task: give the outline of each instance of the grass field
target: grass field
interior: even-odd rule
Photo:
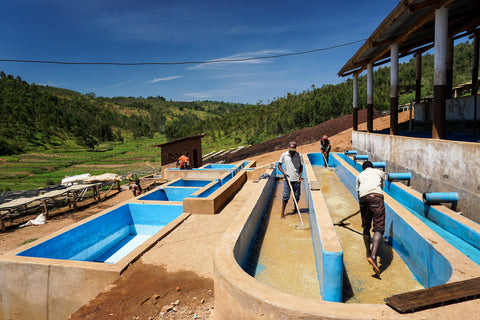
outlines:
[[[89,151],[72,143],[59,147],[55,147],[48,150],[32,152],[20,155],[0,157],[0,191],[9,191],[30,190],[60,183],[66,176],[70,176],[87,173],[94,175],[99,175],[105,173],[115,173],[121,175],[131,173],[147,174],[151,172],[160,172],[161,168],[160,148],[152,146],[166,142],[166,137],[158,135],[151,139],[134,140],[128,136],[123,143],[100,144],[94,151]]]
[[[0,191],[12,191],[31,190],[39,188],[43,188],[47,185],[55,185],[60,183],[65,177],[88,173],[92,175],[99,175],[105,173],[115,173],[120,175],[135,173],[140,176],[161,171],[161,149],[153,146],[167,142],[165,135],[156,134],[153,138],[134,139],[131,135],[124,135],[124,143],[114,142],[97,146],[94,151],[88,151],[84,148],[70,141],[65,142],[60,146],[54,146],[46,150],[38,150],[19,155],[7,156],[0,157]],[[215,139],[206,135],[202,140],[202,150],[203,154],[213,151],[227,150],[238,143],[228,136]]]

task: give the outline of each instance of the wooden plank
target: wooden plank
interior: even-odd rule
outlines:
[[[2,232],[6,232],[6,228],[3,220],[3,217],[0,213],[0,228]],[[10,212],[10,208],[8,211]]]
[[[480,277],[468,280],[450,283],[429,288],[398,294],[384,299],[387,304],[398,312],[402,313],[411,312],[457,302],[478,298],[480,297]]]

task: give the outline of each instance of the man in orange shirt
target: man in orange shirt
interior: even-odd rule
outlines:
[[[185,169],[189,168],[189,163],[188,152],[185,152],[178,158],[177,163],[177,167],[181,169]]]

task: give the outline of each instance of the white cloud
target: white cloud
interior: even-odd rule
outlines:
[[[271,62],[271,59],[260,59],[263,57],[273,56],[277,55],[286,54],[290,52],[282,49],[276,50],[263,50],[255,52],[251,52],[239,53],[224,57],[210,60],[206,63],[196,65],[186,69],[216,69],[223,68],[228,65],[237,64],[254,64],[267,63]]]
[[[167,77],[161,78],[156,78],[152,80],[146,82],[149,83],[154,83],[162,81],[168,81],[176,79],[181,78],[181,76],[171,76]]]
[[[184,96],[192,99],[205,99],[215,97],[223,97],[231,95],[230,91],[228,90],[224,90],[216,89],[216,90],[197,92],[188,93],[184,94]]]
[[[113,85],[112,88],[120,87],[125,85],[131,82],[132,82],[132,80],[129,80]]]
[[[52,80],[48,80],[44,81],[36,82],[37,85],[47,86],[54,87],[65,88],[70,85],[69,84],[68,82],[56,82]]]

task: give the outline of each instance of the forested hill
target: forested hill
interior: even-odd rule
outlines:
[[[70,140],[91,150],[101,142],[122,142],[125,136],[140,137],[152,137],[156,133],[163,133],[167,122],[182,117],[202,119],[229,112],[245,105],[239,104],[206,101],[200,102],[177,102],[167,101],[162,97],[135,98],[131,97],[101,98],[92,93],[84,95],[70,90],[40,86],[23,81],[20,76],[15,77],[0,71],[0,155],[16,154],[32,150],[47,149],[52,146],[63,144]]]
[[[140,137],[152,137],[155,133],[165,134],[168,140],[203,133],[207,133],[204,143],[225,148],[259,143],[301,128],[311,127],[325,121],[351,113],[352,97],[352,80],[348,79],[336,85],[327,84],[319,88],[311,87],[300,93],[288,93],[283,97],[274,98],[272,102],[267,104],[259,103],[255,105],[208,101],[182,102],[168,101],[163,97],[96,97],[94,93],[82,94],[70,90],[29,84],[21,79],[0,71],[0,155],[20,153],[32,150],[44,149],[71,141],[90,149],[102,142],[121,141],[127,136]],[[474,46],[468,42],[457,44],[454,54],[454,85],[471,81],[471,66]],[[390,67],[377,68],[374,73],[374,107],[379,110],[387,110],[389,106]],[[399,65],[400,104],[413,101],[415,88],[415,60],[411,59]],[[433,56],[426,54],[422,60],[422,97],[433,94]],[[366,107],[366,77],[362,75],[359,79],[359,96],[360,108]]]

